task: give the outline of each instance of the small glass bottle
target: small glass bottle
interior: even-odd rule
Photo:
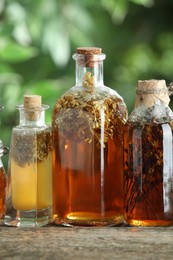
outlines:
[[[6,175],[5,171],[1,158],[5,152],[2,141],[0,139],[0,224],[3,224],[4,220],[5,212],[5,199],[6,183]]]
[[[124,161],[125,213],[125,217],[128,224],[136,226],[168,226],[173,225],[173,113],[169,106],[169,94],[168,89],[164,80],[146,80],[144,81],[138,81],[137,92],[135,107],[128,119],[126,126],[124,138]]]
[[[126,106],[122,98],[113,90],[105,86],[103,82],[103,61],[105,58],[105,54],[101,53],[101,48],[89,47],[84,48],[77,48],[77,53],[72,56],[76,61],[76,85],[61,97],[54,106],[52,119],[53,137],[53,209],[54,219],[56,224],[73,225],[101,225],[115,225],[123,222],[123,141],[123,129],[127,116],[127,111]]]
[[[12,132],[10,148],[10,153],[9,166],[6,201],[6,207],[5,224],[7,225],[25,227],[39,227],[45,225],[51,221],[52,217],[52,161],[51,128],[45,124],[45,110],[49,107],[46,105],[41,105],[41,96],[33,95],[26,95],[24,98],[24,105],[17,106],[20,113],[20,121],[19,125],[13,128]]]

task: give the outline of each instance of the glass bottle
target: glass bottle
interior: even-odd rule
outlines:
[[[5,199],[6,183],[6,175],[4,167],[2,161],[2,159],[1,159],[4,153],[5,155],[6,151],[6,148],[3,147],[3,144],[1,139],[0,142],[0,224],[3,224],[4,220],[5,212]]]
[[[115,225],[123,222],[123,134],[123,129],[127,116],[127,111],[126,106],[122,98],[117,92],[105,86],[103,82],[103,61],[105,58],[105,54],[101,53],[101,48],[89,47],[84,48],[77,48],[77,53],[72,56],[76,62],[76,85],[61,97],[57,101],[54,107],[52,119],[53,139],[53,209],[54,219],[56,224],[71,225]]]
[[[128,119],[124,137],[124,170],[125,204],[125,217],[128,224],[136,226],[168,226],[173,224],[173,113],[169,106],[169,94],[168,89],[164,80],[146,80],[144,81],[138,81],[135,107]]]
[[[10,148],[9,170],[8,175],[6,202],[6,207],[5,224],[7,225],[25,227],[39,227],[45,225],[51,221],[52,217],[52,161],[51,128],[45,124],[45,111],[49,106],[41,104],[41,96],[33,95],[26,95],[24,98],[24,104],[17,106],[20,113],[20,121],[19,125],[13,128],[12,132]]]
[[[6,174],[2,160],[3,159],[1,159],[4,154],[8,154],[7,153],[8,148],[4,148],[3,145],[1,138],[0,141],[0,225],[4,223],[5,209],[5,199],[6,183]],[[0,107],[0,112],[3,108],[4,107]]]

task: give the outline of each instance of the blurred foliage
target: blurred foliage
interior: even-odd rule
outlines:
[[[1,112],[0,137],[3,141],[5,145],[9,145],[11,130],[14,125],[18,124],[18,113],[15,108],[16,104],[22,103],[23,94],[40,94],[43,98],[43,102],[50,105],[50,109],[47,113],[47,122],[51,124],[51,112],[57,98],[62,95],[65,91],[74,85],[75,79],[75,64],[71,57],[77,46],[95,46],[102,47],[103,51],[107,56],[104,66],[104,80],[106,85],[118,91],[124,98],[130,113],[134,105],[135,91],[136,83],[138,79],[148,79],[152,78],[165,79],[169,84],[173,79],[173,32],[172,30],[173,18],[172,12],[173,8],[173,0],[102,0],[98,1],[86,0],[36,0],[0,0],[0,7],[0,104],[6,108]]]

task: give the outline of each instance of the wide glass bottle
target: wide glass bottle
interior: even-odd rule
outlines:
[[[128,119],[126,126],[124,138],[124,177],[125,199],[125,215],[127,223],[137,226],[168,226],[173,224],[173,113],[169,106],[169,97],[168,89],[164,80],[146,80],[144,81],[138,81],[136,101],[135,107]]]
[[[46,105],[41,105],[41,96],[32,95],[24,96],[24,104],[17,106],[20,113],[20,121],[19,125],[13,128],[12,132],[10,148],[10,152],[9,167],[7,188],[6,201],[6,207],[5,224],[8,225],[24,227],[38,227],[49,223],[52,218],[52,142],[52,137],[51,128],[45,124],[45,110],[49,107]]]
[[[77,53],[72,56],[76,62],[76,85],[61,97],[57,101],[54,107],[52,119],[53,139],[53,209],[54,219],[56,224],[87,225],[112,225],[122,223],[123,219],[123,129],[127,116],[127,111],[126,106],[121,96],[115,91],[105,86],[103,82],[103,61],[105,57],[100,48],[91,48],[77,48]]]

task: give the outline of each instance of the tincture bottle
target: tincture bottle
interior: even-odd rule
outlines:
[[[2,159],[3,154],[7,152],[4,151],[6,150],[3,146],[3,144],[1,140],[0,141],[0,224],[3,224],[4,220],[5,212],[5,199],[6,183],[6,175],[4,166],[1,157]]]
[[[54,220],[56,224],[71,225],[78,225],[99,226],[119,224],[123,222],[123,129],[127,116],[127,111],[126,106],[122,98],[116,91],[105,86],[103,80],[103,61],[105,58],[105,54],[101,53],[101,48],[89,47],[77,48],[77,53],[72,56],[76,62],[76,85],[58,99],[54,107],[52,119],[53,139],[53,208]]]
[[[125,199],[125,216],[128,224],[136,226],[168,226],[173,224],[173,113],[169,106],[169,94],[168,89],[164,80],[145,80],[143,81],[138,81],[137,87],[135,107],[128,119],[126,126],[124,138],[124,177]]]
[[[41,96],[33,95],[26,95],[24,98],[24,104],[17,106],[20,113],[20,121],[19,125],[13,128],[11,137],[10,152],[7,189],[6,202],[6,207],[5,224],[8,225],[23,227],[40,227],[50,222],[52,217],[52,147],[51,128],[45,124],[45,111],[49,106],[41,104]]]
[[[4,224],[5,208],[5,203],[6,181],[6,174],[4,166],[2,161],[2,157],[3,155],[8,153],[8,148],[4,148],[3,145],[3,143],[1,139],[0,140],[0,225],[3,225]],[[4,107],[0,107],[0,112],[3,108]]]

